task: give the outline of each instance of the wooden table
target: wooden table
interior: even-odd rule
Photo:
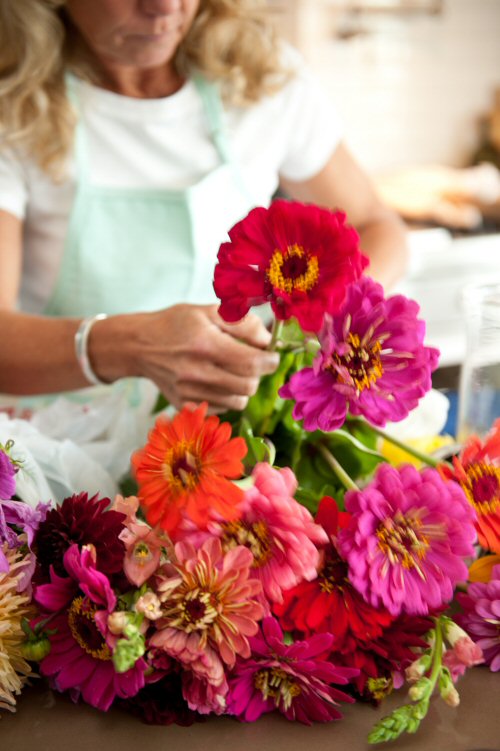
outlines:
[[[500,674],[494,674],[483,667],[470,670],[458,685],[462,705],[456,710],[447,707],[441,699],[434,699],[428,714],[416,735],[407,735],[385,746],[367,746],[366,736],[375,721],[404,701],[404,693],[396,692],[379,710],[362,704],[345,707],[343,720],[325,725],[305,726],[287,721],[279,715],[266,715],[254,724],[241,723],[231,718],[214,718],[187,728],[177,726],[161,727],[144,725],[137,719],[114,708],[105,715],[85,705],[74,706],[68,697],[52,693],[42,683],[25,691],[19,701],[17,715],[3,715],[0,721],[0,750],[6,751],[282,751],[365,751],[369,748],[385,748],[389,751],[500,751]]]

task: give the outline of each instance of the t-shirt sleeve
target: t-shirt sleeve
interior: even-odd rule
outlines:
[[[22,220],[25,216],[28,191],[26,177],[23,165],[15,151],[0,146],[0,209],[13,214]]]
[[[285,51],[285,62],[295,73],[283,90],[283,123],[287,138],[286,148],[280,170],[282,176],[293,181],[307,180],[319,172],[326,164],[343,137],[343,126],[339,113],[322,85],[297,52],[287,47]]]

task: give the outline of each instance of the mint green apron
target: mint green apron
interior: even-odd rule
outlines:
[[[181,302],[204,304],[216,302],[212,284],[214,267],[220,243],[226,239],[227,231],[252,208],[253,202],[242,181],[238,167],[231,157],[220,98],[216,87],[197,76],[194,81],[203,102],[212,141],[220,159],[220,165],[197,183],[183,190],[110,188],[93,185],[88,175],[84,123],[80,121],[76,136],[77,186],[73,209],[70,218],[62,263],[56,287],[44,313],[53,316],[85,316],[101,313],[111,314],[158,310]]]

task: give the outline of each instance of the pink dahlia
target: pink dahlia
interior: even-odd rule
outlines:
[[[229,231],[230,242],[221,245],[214,277],[214,289],[221,302],[219,313],[225,321],[234,322],[243,318],[251,307],[269,302],[277,318],[284,321],[295,315],[303,329],[315,332],[320,328],[325,311],[337,311],[344,298],[347,286],[360,276],[368,260],[360,253],[358,236],[354,229],[345,224],[346,214],[296,202],[277,200],[268,208],[255,208]]]
[[[201,654],[210,646],[225,664],[233,665],[237,655],[250,656],[248,637],[256,633],[258,629],[257,623],[263,615],[263,609],[256,599],[261,590],[260,582],[249,578],[252,556],[246,548],[239,546],[224,554],[219,539],[210,538],[198,549],[187,543],[177,543],[175,547],[176,563],[172,566],[168,576],[160,577],[157,592],[162,607],[162,617],[155,622],[156,632],[150,639],[150,644],[181,660],[182,651]]]
[[[144,672],[147,665],[141,657],[134,667],[123,673],[116,672],[111,658],[116,638],[108,630],[107,622],[117,603],[117,599],[106,576],[96,569],[95,555],[90,546],[79,550],[78,545],[72,544],[64,555],[63,564],[67,576],[61,578],[52,568],[50,583],[39,585],[35,590],[35,600],[39,606],[42,617],[52,616],[49,627],[57,632],[50,636],[51,651],[40,663],[41,674],[52,678],[56,689],[61,692],[70,689],[81,695],[86,703],[105,711],[110,707],[116,696],[123,698],[134,696],[144,685]]]
[[[349,524],[339,535],[340,552],[348,562],[350,582],[374,607],[383,606],[395,616],[402,612],[424,615],[451,599],[456,583],[467,580],[467,567],[463,559],[474,554],[473,542],[477,539],[474,526],[475,515],[458,484],[444,481],[435,469],[425,469],[419,473],[411,464],[395,468],[385,463],[378,467],[374,480],[361,491],[349,491],[346,495],[346,508],[352,515]]]
[[[491,581],[485,583],[479,582],[468,585],[467,594],[458,594],[457,599],[462,607],[464,612],[455,618],[482,650],[485,662],[493,672],[500,670],[500,564],[493,568]]]
[[[261,634],[251,639],[252,656],[247,660],[239,658],[229,681],[228,712],[249,722],[257,720],[261,715],[277,709],[289,720],[297,720],[309,725],[313,722],[327,722],[341,717],[338,708],[339,701],[352,702],[354,700],[332,684],[346,684],[359,671],[348,668],[339,668],[325,660],[334,638],[328,634],[316,635],[307,640],[288,645],[283,642],[283,634],[277,621],[270,616],[263,620]]]
[[[18,469],[3,446],[0,443],[0,499],[7,500],[11,499],[15,491],[15,475]]]
[[[438,350],[423,345],[425,323],[417,319],[418,304],[399,294],[385,300],[382,287],[369,278],[363,278],[348,287],[346,299],[339,312],[332,317],[327,315],[319,336],[321,348],[312,366],[297,372],[280,390],[280,397],[295,400],[293,415],[298,421],[303,419],[305,430],[312,431],[319,429],[328,432],[338,429],[344,422],[348,411],[355,415],[362,415],[373,424],[383,426],[389,421],[401,421],[417,404],[419,400],[431,387],[431,374],[438,362]]]
[[[250,576],[261,581],[264,596],[263,603],[268,611],[267,599],[271,602],[283,602],[283,590],[290,589],[303,580],[309,581],[316,578],[321,556],[316,545],[324,545],[329,538],[321,526],[315,523],[309,512],[292,497],[297,488],[297,480],[290,468],[275,469],[266,463],[257,463],[252,472],[253,486],[246,491],[241,506],[241,518],[234,522],[214,521],[209,522],[207,530],[187,530],[184,538],[196,545],[211,536],[219,538],[225,551],[232,549],[239,545],[245,546],[252,553],[253,559]]]

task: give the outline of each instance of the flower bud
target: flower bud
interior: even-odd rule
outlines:
[[[51,649],[50,641],[44,633],[40,638],[28,640],[22,643],[21,648],[22,655],[26,660],[39,662],[45,658],[50,653]]]
[[[109,629],[112,634],[117,635],[121,635],[124,631],[129,622],[129,617],[126,611],[117,611],[112,613],[108,616],[107,623]]]

